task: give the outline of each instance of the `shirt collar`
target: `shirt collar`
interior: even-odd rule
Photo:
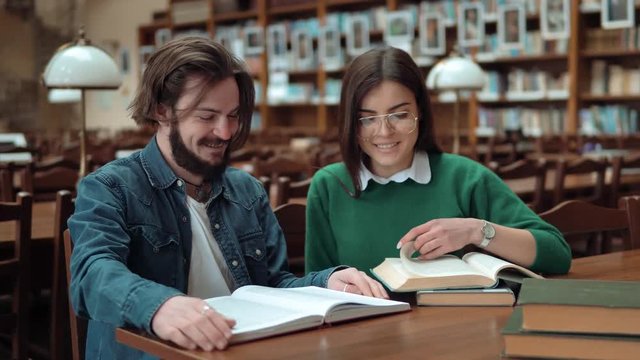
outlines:
[[[392,181],[399,183],[406,181],[407,179],[411,179],[420,184],[428,184],[431,179],[431,174],[428,154],[422,151],[418,151],[414,155],[411,167],[400,171],[387,178],[375,175],[363,164],[361,163],[359,175],[362,188],[361,190],[364,191],[368,185],[369,180],[372,180],[380,184],[386,184]]]

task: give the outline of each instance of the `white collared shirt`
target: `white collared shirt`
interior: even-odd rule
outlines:
[[[399,183],[406,181],[407,179],[411,179],[420,184],[428,184],[431,179],[431,174],[428,155],[426,152],[418,151],[414,155],[411,167],[400,171],[387,178],[375,175],[363,164],[361,163],[359,175],[362,188],[364,192],[370,179],[380,184],[386,184],[392,181]]]

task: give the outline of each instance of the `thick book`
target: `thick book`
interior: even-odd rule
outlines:
[[[509,357],[528,358],[563,359],[637,359],[640,353],[640,336],[623,336],[566,333],[526,331],[522,327],[523,323],[522,308],[517,305],[502,331],[504,343],[504,355]]]
[[[520,283],[524,277],[542,278],[541,276],[523,267],[486,254],[475,252],[468,253],[461,258],[451,255],[447,255],[431,260],[422,260],[412,257],[413,247],[412,243],[407,243],[400,249],[400,258],[387,258],[381,263],[370,271],[393,292],[406,292],[430,289],[475,288],[488,288],[495,287],[501,279]]]
[[[513,306],[516,299],[514,293],[509,287],[502,286],[495,288],[459,289],[449,289],[421,290],[416,292],[416,304],[422,306]]]
[[[530,330],[566,332],[612,334],[625,334],[640,335],[640,282],[634,281],[578,280],[568,279],[525,279],[521,288],[517,304],[523,306],[523,328]]]
[[[316,287],[284,288],[275,288],[253,285],[237,288],[231,295],[207,299],[208,305],[225,316],[236,320],[236,324],[232,331],[231,343],[236,343],[307,329],[319,327],[324,324],[328,324],[355,319],[410,310],[409,303],[363,296]]]

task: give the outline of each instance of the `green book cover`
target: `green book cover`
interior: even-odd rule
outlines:
[[[587,340],[592,339],[633,342],[640,342],[640,336],[626,335],[596,334],[583,334],[573,333],[542,331],[533,331],[527,330],[522,327],[523,317],[522,308],[516,305],[501,332],[502,335],[516,335],[540,337],[561,337],[571,339],[580,339]]]
[[[523,282],[517,302],[518,305],[535,304],[594,306],[617,308],[640,308],[640,282],[636,281],[579,280],[575,279],[544,279],[526,278]]]

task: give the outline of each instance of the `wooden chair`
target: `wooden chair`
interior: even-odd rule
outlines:
[[[628,198],[620,203],[625,207],[620,209],[604,207],[581,200],[571,200],[565,201],[551,209],[540,214],[541,218],[553,225],[561,232],[574,251],[574,257],[587,256],[603,253],[610,250],[603,246],[597,247],[598,243],[603,244],[609,237],[622,232],[623,246],[626,251],[640,242],[640,232],[638,228],[640,220],[640,207],[638,198]],[[578,246],[585,245],[585,249],[581,251]]]
[[[619,198],[623,196],[634,195],[640,195],[640,181],[625,181],[625,179],[630,179],[634,175],[640,174],[640,154],[629,158],[618,157],[614,157],[612,161],[612,173],[610,191],[610,203],[613,207],[617,203]]]
[[[294,182],[293,183],[289,177],[279,177],[274,190],[271,195],[271,203],[274,208],[287,203],[293,198],[300,199],[306,199],[308,191],[310,187],[312,178]]]
[[[68,304],[69,320],[71,331],[72,359],[75,360],[84,360],[88,322],[85,318],[78,316],[74,310],[71,302],[69,300]],[[70,262],[73,249],[73,243],[68,229],[64,231],[64,247],[67,285],[71,283],[71,277]]]
[[[29,302],[30,260],[31,225],[32,215],[32,198],[30,194],[23,192],[19,192],[16,203],[0,202],[0,221],[15,221],[15,238],[12,256],[7,259],[0,260],[0,283],[5,287],[10,285],[12,290],[11,301],[11,311],[7,313],[0,312],[0,333],[10,335],[12,340],[12,358],[21,360],[28,358],[28,339],[29,311],[28,306]]]
[[[294,203],[287,203],[279,206],[273,211],[283,231],[287,245],[287,251],[289,267],[291,272],[297,275],[304,275],[304,253],[306,225],[306,205]]]
[[[51,295],[51,308],[50,357],[53,359],[69,359],[71,352],[71,343],[68,335],[70,332],[68,286],[66,273],[64,241],[64,233],[67,228],[67,221],[74,211],[74,205],[71,192],[65,190],[57,192],[55,217],[54,224],[54,232],[53,275]]]
[[[64,190],[69,190],[74,194],[78,179],[79,163],[62,157],[60,157],[49,161],[37,163],[32,163],[22,171],[21,185],[23,190],[32,193],[35,201],[55,201],[57,191]]]
[[[542,211],[544,204],[545,184],[547,167],[545,159],[542,158],[537,160],[527,159],[519,160],[509,165],[501,166],[494,162],[490,163],[489,166],[496,174],[504,180],[521,179],[534,179],[534,183],[532,196],[530,198],[526,197],[523,199],[532,210],[536,212]]]
[[[605,205],[605,175],[607,167],[607,159],[596,160],[582,157],[575,160],[559,159],[556,165],[555,180],[552,205],[556,205],[567,199],[579,199],[595,203],[601,205]],[[583,194],[579,193],[575,194],[570,193],[567,189],[566,182],[574,180],[584,180],[584,177],[589,175],[595,176],[595,180],[589,184],[593,186],[587,186],[589,194]]]

